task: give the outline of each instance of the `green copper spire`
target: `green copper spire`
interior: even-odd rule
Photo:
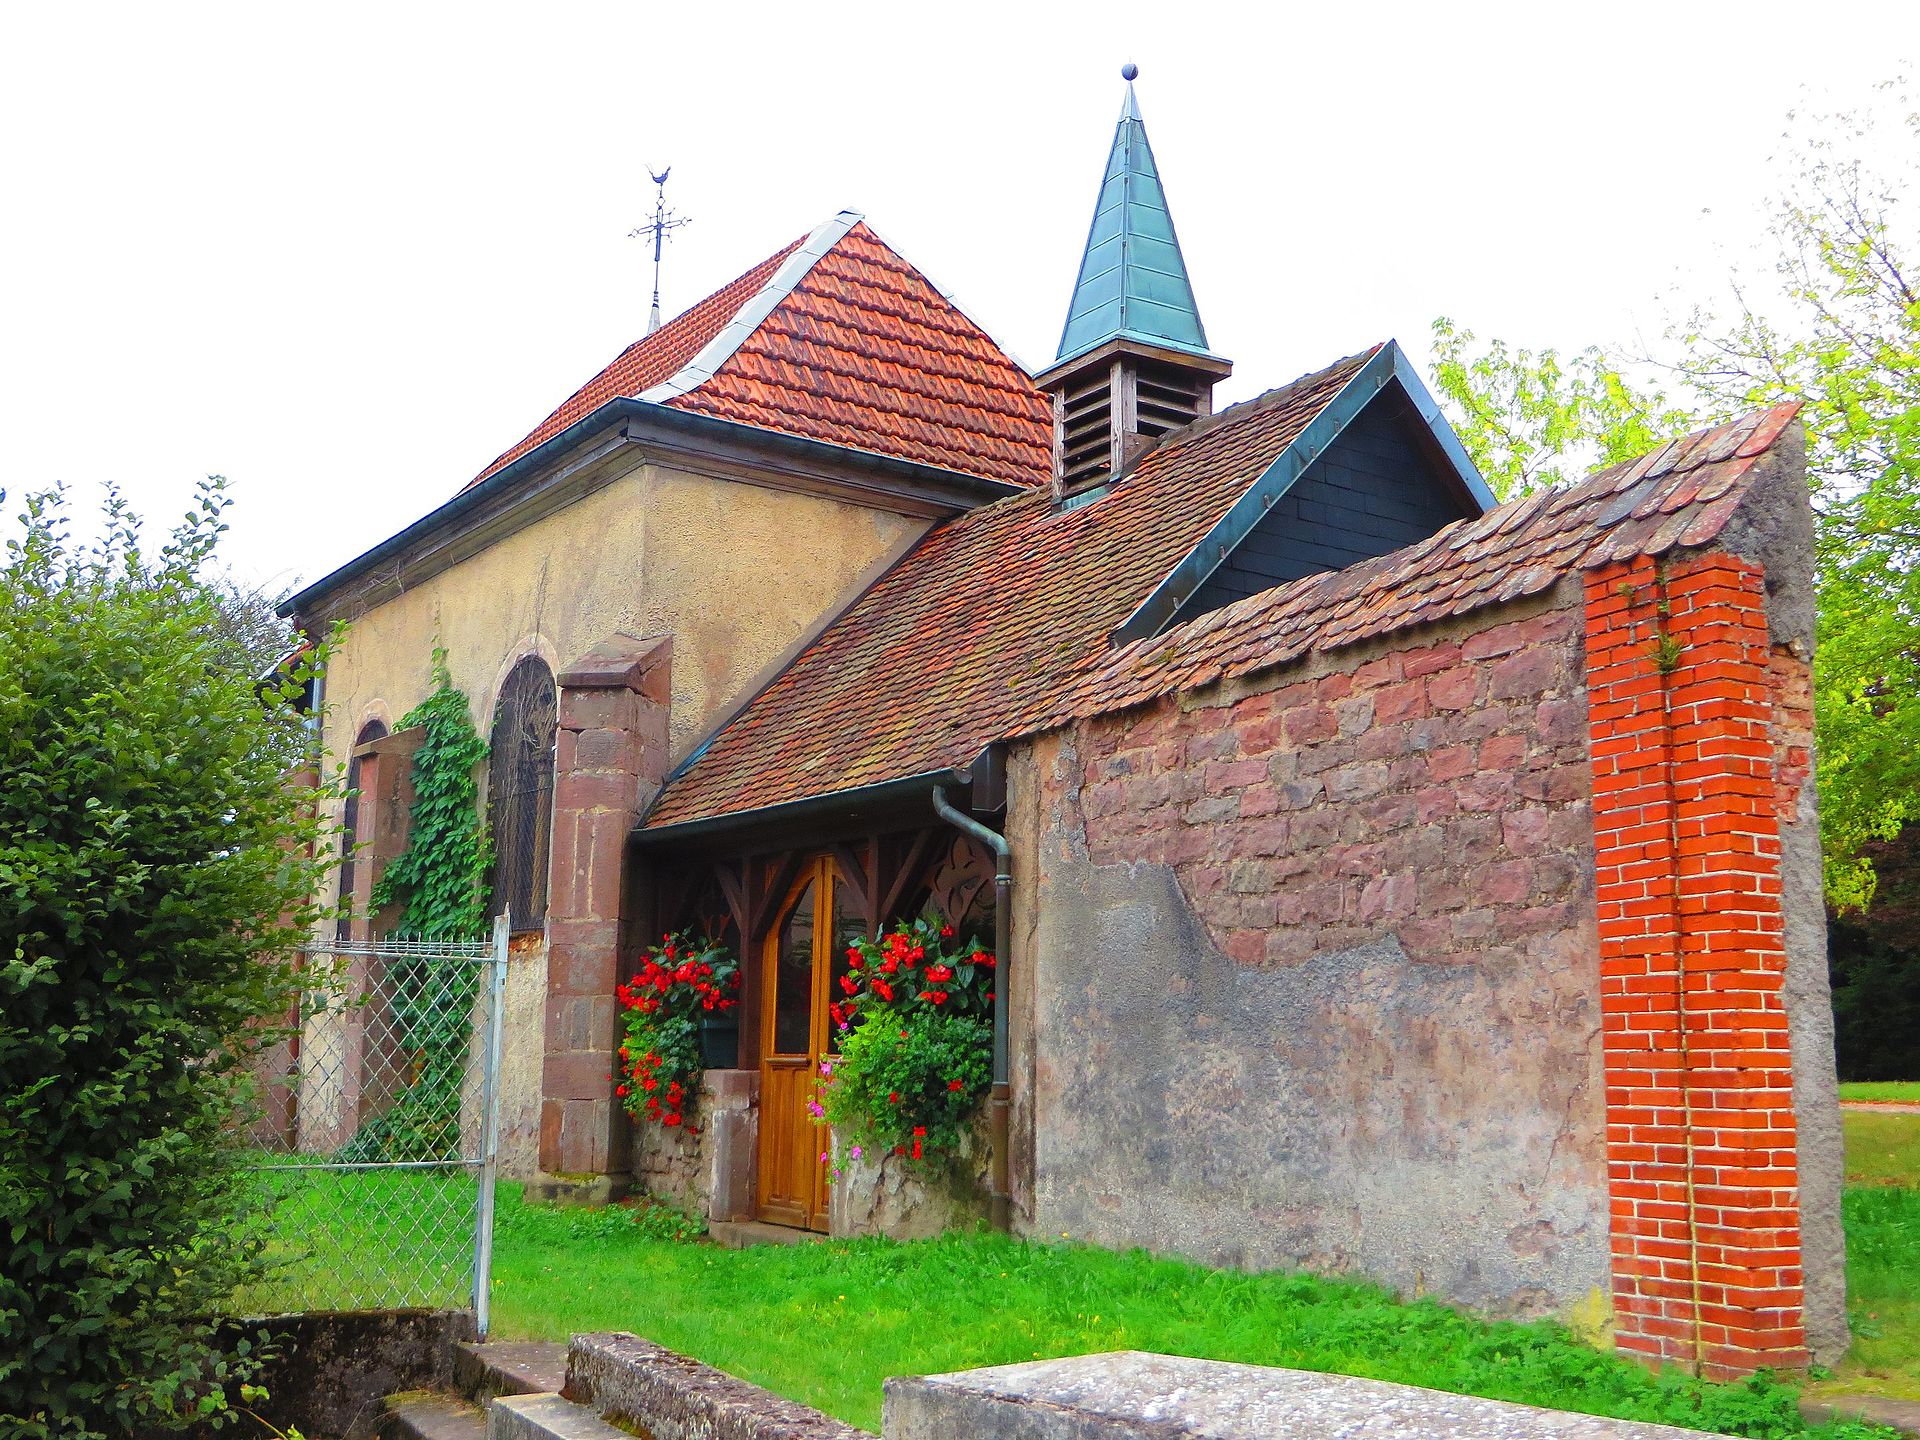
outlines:
[[[1127,90],[1055,364],[1119,337],[1204,355],[1208,354],[1206,337],[1132,85],[1138,67],[1128,64],[1122,71]]]

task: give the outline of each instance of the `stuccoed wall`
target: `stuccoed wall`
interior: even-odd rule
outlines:
[[[1561,1312],[1597,1327],[1607,1314],[1609,1224],[1580,612],[1565,586],[1546,600],[1089,723],[1030,742],[1010,768],[1019,908],[1014,976],[1017,1203],[1031,1232],[1188,1255],[1207,1263],[1343,1271],[1499,1312]]]
[[[340,766],[365,722],[376,717],[391,727],[429,692],[432,649],[444,645],[454,683],[467,692],[483,735],[489,727],[496,691],[517,658],[538,653],[556,673],[613,634],[674,636],[670,739],[677,762],[786,650],[842,605],[875,567],[916,539],[927,522],[823,498],[648,465],[634,471],[350,620],[350,629],[327,669],[323,737],[327,765]],[[528,1175],[535,1169],[540,1093],[545,957],[543,949],[515,953],[509,980],[503,1090],[503,1144],[509,1174]]]

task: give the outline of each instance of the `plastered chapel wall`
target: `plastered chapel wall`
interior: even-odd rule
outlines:
[[[782,654],[845,601],[876,566],[915,540],[927,522],[823,498],[645,465],[416,586],[350,619],[350,628],[327,669],[323,736],[328,766],[339,767],[366,720],[378,718],[391,727],[429,692],[432,648],[443,644],[453,680],[471,699],[476,723],[485,734],[499,686],[518,657],[538,653],[557,673],[612,634],[673,635],[670,741],[677,762]],[[517,942],[509,970],[503,1075],[503,1154],[509,1173],[530,1174],[536,1169],[547,958],[545,944]]]
[[[1030,743],[1012,764],[1012,830],[1020,847],[1015,1000],[1018,1205],[1032,1232],[1184,1254],[1211,1263],[1355,1272],[1397,1288],[1509,1313],[1559,1312],[1601,1326],[1609,1283],[1609,1227],[1585,705],[1578,589],[1564,585],[1549,598],[1373,648],[1081,724]]]

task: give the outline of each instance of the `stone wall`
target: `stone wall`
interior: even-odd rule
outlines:
[[[1547,600],[1389,646],[1087,722],[1037,741],[1013,769],[1027,922],[1015,1015],[1031,1107],[1023,1200],[1033,1232],[1181,1253],[1211,1263],[1343,1270],[1499,1311],[1603,1313],[1608,1281],[1608,1220],[1579,592],[1565,586]]]
[[[1209,1262],[1346,1271],[1497,1312],[1557,1312],[1633,1352],[1719,1376],[1835,1358],[1846,1346],[1835,1095],[1813,795],[1804,493],[1789,455],[1730,534],[1736,553],[1685,553],[1598,566],[1539,598],[1104,716],[1028,741],[1011,763],[1009,829],[1019,860],[1014,982],[1017,1208],[1032,1231],[1183,1253]]]

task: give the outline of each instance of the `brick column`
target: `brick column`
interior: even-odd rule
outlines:
[[[615,1004],[628,837],[639,813],[665,779],[671,638],[638,639],[621,635],[599,645],[560,675],[554,811],[548,921],[548,971],[539,1163],[547,1176],[570,1180],[603,1177],[585,1187],[588,1198],[615,1198],[627,1184],[629,1134],[612,1092],[618,1015]]]
[[[1585,589],[1616,1340],[1620,1350],[1687,1365],[1713,1378],[1806,1365],[1798,1180],[1787,1015],[1781,990],[1786,965],[1766,597],[1761,570],[1730,555],[1700,555],[1665,564],[1643,560],[1590,571]]]

